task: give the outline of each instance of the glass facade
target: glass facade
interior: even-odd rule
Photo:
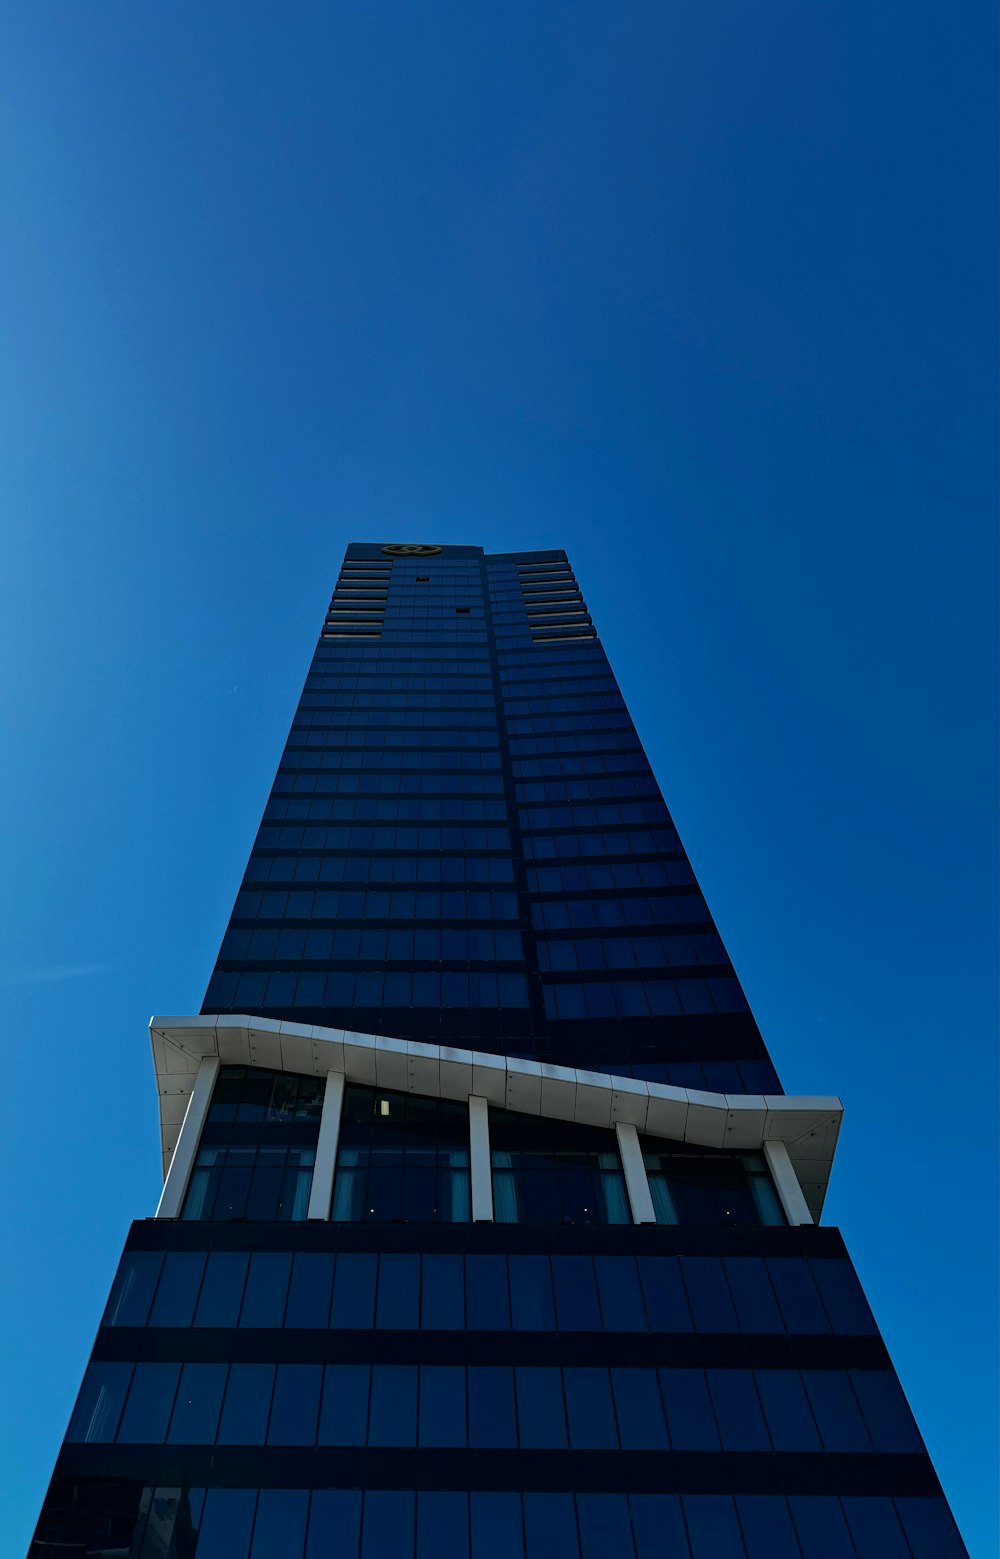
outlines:
[[[791,1222],[764,1152],[637,1136],[655,1222],[634,1223],[628,1154],[614,1129],[488,1106],[488,1157],[478,1165],[492,1192],[492,1221],[474,1221],[475,1158],[467,1102],[350,1079],[342,1097],[328,1217],[309,1202],[323,1167],[324,1080],[254,1064],[223,1065],[217,1074],[178,1216],[133,1223],[33,1542],[30,1559],[273,1559],[961,1559],[964,1548],[838,1229]],[[362,543],[349,547],[201,1010],[407,1039],[734,1096],[780,1095],[781,1086],[649,766],[565,552],[488,556],[475,546],[407,550]]]

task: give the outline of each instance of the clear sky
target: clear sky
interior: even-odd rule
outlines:
[[[566,546],[699,876],[788,1091],[841,1093],[848,1111],[826,1214],[845,1234],[974,1559],[995,1555],[994,472],[994,19],[987,0],[613,0],[399,0],[32,0],[0,6],[0,447],[3,908],[0,973],[7,1076],[4,1142],[2,1554],[24,1553],[130,1218],[152,1213],[159,1192],[156,1113],[147,1019],[198,1008],[344,547],[350,539],[479,542],[489,550]]]

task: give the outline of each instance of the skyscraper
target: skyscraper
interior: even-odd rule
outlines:
[[[950,1559],[965,1552],[838,1230],[819,1224],[842,1112],[836,1097],[786,1097],[666,808],[564,552],[485,555],[480,547],[356,544],[349,547],[200,1014],[151,1020],[166,1182],[156,1215],[133,1224],[40,1520],[32,1556],[188,1559]]]

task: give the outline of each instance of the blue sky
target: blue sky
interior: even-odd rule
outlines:
[[[664,790],[788,1090],[841,1093],[848,1111],[826,1217],[842,1226],[974,1559],[994,1554],[995,1208],[994,99],[995,23],[986,3],[752,0],[454,3],[34,1],[0,8],[0,495],[3,523],[0,701],[8,748],[0,773],[6,885],[0,958],[8,1093],[0,1334],[5,1352],[4,1530],[16,1554],[26,1546],[130,1218],[151,1214],[159,1191],[156,1119],[147,1019],[198,1007],[343,549],[352,538],[479,542],[489,550],[567,546]]]

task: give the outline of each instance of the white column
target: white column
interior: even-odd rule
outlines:
[[[473,1222],[494,1222],[488,1114],[488,1104],[485,1098],[470,1095],[468,1100],[469,1114],[471,1198]]]
[[[790,1225],[813,1224],[813,1220],[791,1161],[784,1140],[766,1140],[763,1145],[763,1152],[772,1176],[780,1202]]]
[[[174,1219],[179,1217],[190,1178],[220,1065],[219,1058],[215,1056],[202,1059],[168,1171],[156,1214],[157,1218]]]
[[[330,1217],[335,1167],[337,1157],[345,1080],[343,1072],[327,1072],[313,1177],[306,1219],[328,1221]]]
[[[636,1126],[630,1123],[617,1122],[615,1128],[633,1220],[635,1224],[656,1223],[656,1218]]]

